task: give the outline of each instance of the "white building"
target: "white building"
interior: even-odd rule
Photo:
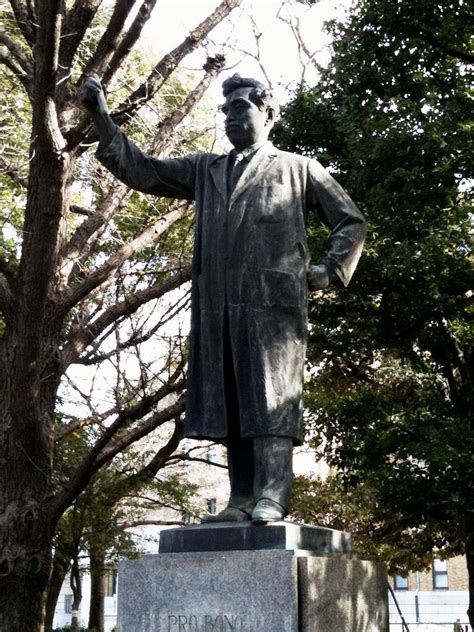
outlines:
[[[72,591],[69,585],[69,580],[67,577],[60,592],[57,604],[53,625],[53,629],[58,628],[62,628],[70,625],[72,613]],[[107,588],[104,607],[105,609],[105,632],[112,632],[117,620],[116,578],[116,573],[111,573],[107,582]],[[90,602],[90,575],[84,574],[82,580],[82,587],[83,597],[79,611],[79,622],[83,627],[87,627]]]
[[[459,621],[462,627],[463,632],[471,632],[466,613],[469,599],[467,566],[465,558],[460,556],[445,561],[435,559],[430,570],[422,573],[412,573],[406,578],[400,577],[390,578],[394,595],[404,620],[409,628],[410,632],[453,632],[455,622]],[[389,598],[390,616],[390,632],[403,632],[402,619],[391,594]]]

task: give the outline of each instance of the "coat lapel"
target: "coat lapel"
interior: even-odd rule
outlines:
[[[224,200],[225,204],[227,204],[228,195],[227,188],[227,172],[229,160],[229,155],[225,156],[218,156],[209,166],[211,176],[217,189]]]
[[[248,187],[253,186],[271,164],[273,159],[277,156],[278,151],[270,142],[259,151],[257,151],[244,171],[235,188],[231,195],[230,200],[228,200],[228,188],[227,178],[230,155],[224,156],[219,156],[212,161],[209,166],[211,176],[217,189],[222,197],[225,203],[229,202],[229,209],[234,203]]]
[[[234,203],[247,189],[255,184],[272,163],[273,159],[277,156],[278,151],[270,142],[259,151],[257,151],[250,161],[250,162],[237,183],[234,190],[231,195],[229,202],[229,210]]]

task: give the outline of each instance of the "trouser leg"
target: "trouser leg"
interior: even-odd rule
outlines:
[[[243,439],[239,438],[228,441],[227,448],[230,489],[229,505],[241,509],[250,514],[254,504],[253,492],[254,488],[254,448],[252,439]]]
[[[265,498],[276,502],[285,509],[285,513],[289,513],[293,472],[292,464],[293,440],[288,437],[266,436],[254,438],[254,457],[255,461],[254,492],[255,501]]]
[[[230,334],[228,314],[226,309],[224,319],[224,365],[227,421],[227,445],[230,489],[229,505],[250,513],[258,500],[265,498],[273,501],[284,507],[285,515],[289,511],[293,473],[292,466],[293,440],[289,437],[269,436],[246,439],[241,437],[239,405]]]
[[[224,320],[224,365],[227,423],[227,436],[226,440],[230,489],[229,505],[241,509],[250,514],[253,506],[254,460],[253,440],[241,438],[240,425],[240,419],[238,395],[232,351],[228,314],[226,309]]]
[[[217,515],[207,515],[201,520],[206,523],[249,520],[254,506],[253,490],[254,478],[254,448],[252,439],[243,439],[240,435],[240,420],[237,389],[232,359],[232,353],[228,328],[227,318],[224,325],[224,359],[227,429],[227,436],[225,442],[227,448],[229,481],[230,485],[230,494],[227,507]]]

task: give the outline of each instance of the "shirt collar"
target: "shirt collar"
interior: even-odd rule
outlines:
[[[246,148],[241,151],[238,151],[234,148],[231,152],[235,162],[235,158],[239,155],[242,156],[242,160],[249,162],[251,159],[261,148],[270,144],[270,141],[266,140],[265,141],[261,141],[254,144]]]

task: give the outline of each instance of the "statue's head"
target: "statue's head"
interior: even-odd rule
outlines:
[[[268,88],[256,79],[244,78],[236,74],[223,81],[223,94],[225,98],[225,102],[221,108],[225,115],[225,128],[227,136],[236,149],[241,150],[256,143],[266,140],[272,128],[279,110],[278,102]]]

